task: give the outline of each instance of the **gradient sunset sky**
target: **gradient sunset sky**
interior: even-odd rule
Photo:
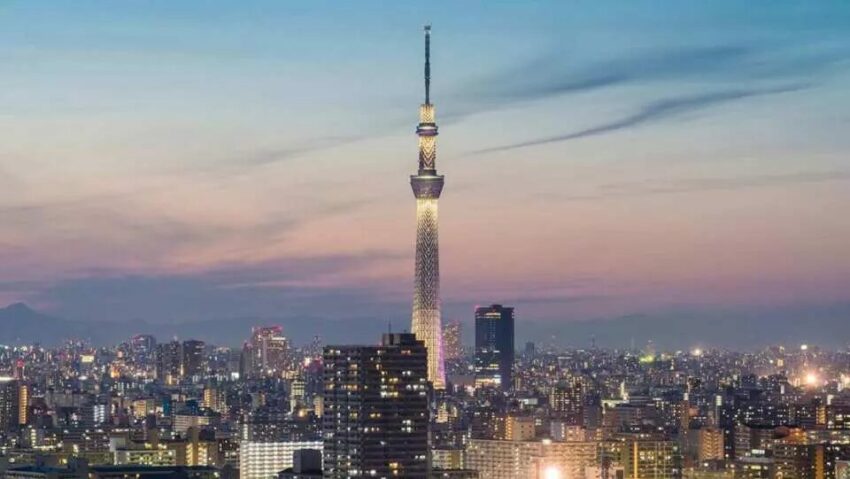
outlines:
[[[677,311],[771,311],[850,303],[850,2],[558,1],[298,2],[294,1],[0,1],[0,303],[23,301],[52,314],[73,319],[179,321],[248,316],[377,318],[408,322],[412,286],[415,207],[407,177],[417,168],[415,125],[422,96],[422,24],[433,22],[433,96],[441,129],[437,164],[447,181],[440,207],[442,291],[446,319],[470,320],[474,304],[496,302],[515,305],[522,320],[551,322]]]

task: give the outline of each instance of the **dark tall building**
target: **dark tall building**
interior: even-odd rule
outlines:
[[[475,308],[475,365],[476,385],[483,386],[500,386],[504,389],[512,388],[512,370],[515,352],[514,347],[514,308],[495,304],[490,306]]]
[[[195,340],[187,340],[182,343],[182,356],[181,369],[182,377],[189,377],[197,375],[203,372],[204,354],[205,343],[203,341]]]
[[[414,334],[383,334],[381,346],[328,346],[324,348],[324,414],[323,419],[325,478],[347,478],[352,476],[423,478],[428,477],[428,446],[429,428],[428,373],[427,352],[424,342],[417,340]]]
[[[27,423],[27,415],[29,404],[29,387],[19,381],[6,379],[0,379],[0,431],[8,432],[16,429]]]
[[[166,343],[158,344],[156,348],[156,379],[168,385],[176,384],[181,375],[182,361],[182,347],[179,341],[174,340]]]

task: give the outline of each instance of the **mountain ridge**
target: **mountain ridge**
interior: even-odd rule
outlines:
[[[574,347],[588,347],[592,344],[607,348],[643,347],[651,340],[659,349],[674,350],[694,347],[751,350],[775,344],[795,345],[807,343],[833,348],[846,348],[850,342],[850,304],[841,303],[833,306],[817,308],[813,307],[760,313],[682,311],[652,315],[642,314],[569,321],[536,321],[517,318],[517,345],[529,340],[545,344]],[[153,334],[160,342],[174,337],[182,339],[199,339],[215,345],[237,346],[250,336],[250,328],[255,325],[282,325],[285,333],[297,344],[303,344],[318,334],[326,343],[373,344],[387,328],[385,320],[369,317],[334,318],[312,317],[231,317],[188,322],[152,323],[141,319],[125,322],[89,321],[60,318],[36,311],[24,303],[14,303],[0,310],[0,344],[14,345],[35,344],[54,347],[67,339],[86,340],[97,346],[107,346],[126,340],[136,334]],[[463,336],[467,345],[473,341],[472,318],[463,322]]]

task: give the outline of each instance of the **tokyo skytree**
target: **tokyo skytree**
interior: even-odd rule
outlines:
[[[414,292],[412,311],[412,331],[418,339],[424,342],[427,349],[428,369],[428,378],[436,389],[445,389],[445,379],[442,338],[439,280],[438,215],[438,202],[444,183],[444,177],[436,172],[436,140],[438,128],[435,122],[434,106],[430,103],[430,39],[431,29],[429,25],[424,27],[425,35],[425,101],[420,107],[420,120],[416,130],[419,144],[419,156],[418,173],[409,177],[416,200],[417,224]]]

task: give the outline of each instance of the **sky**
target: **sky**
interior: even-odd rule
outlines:
[[[415,205],[408,181],[417,164],[415,125],[422,96],[422,24],[432,22],[432,96],[440,129],[437,166],[447,179],[439,210],[444,319],[471,322],[474,305],[498,302],[516,306],[519,319],[554,324],[638,314],[722,311],[724,315],[829,307],[850,313],[850,93],[850,2],[508,1],[351,2],[6,0],[0,6],[0,304],[22,301],[53,315],[78,320],[175,322],[237,317],[350,319],[353,328],[364,318],[408,322],[412,287]]]

